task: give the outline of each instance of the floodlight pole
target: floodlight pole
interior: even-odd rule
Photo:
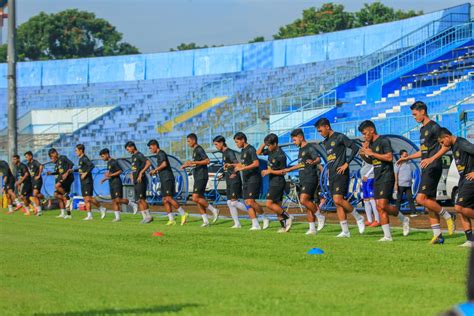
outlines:
[[[16,93],[17,93],[16,84],[16,13],[15,0],[8,0],[8,37],[7,41],[8,45],[7,55],[8,67],[8,73],[7,77],[8,83],[8,160],[11,162],[13,155],[17,154],[17,102]]]

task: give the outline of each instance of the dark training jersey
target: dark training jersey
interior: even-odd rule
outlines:
[[[41,165],[38,161],[33,159],[32,161],[27,163],[27,166],[29,171],[32,178],[37,177],[39,174],[39,172]]]
[[[204,180],[208,179],[209,175],[208,174],[208,166],[206,165],[196,165],[193,170],[193,174],[194,180]],[[207,159],[208,159],[208,157],[203,148],[199,145],[197,145],[193,150],[193,161],[203,161]]]
[[[375,158],[371,156],[372,164],[374,167],[374,182],[379,183],[394,182],[395,180],[393,161],[382,161]],[[369,148],[375,153],[380,154],[385,154],[393,152],[389,139],[383,136],[379,136],[375,141],[369,144]]]
[[[222,152],[224,165],[225,164],[235,164],[239,162],[237,158],[236,153],[234,150],[228,148]],[[229,167],[225,169],[224,173],[226,181],[232,182],[240,182],[241,180],[240,176],[240,172],[236,172],[234,171],[234,167]],[[229,177],[233,174],[236,174],[236,176],[232,178]]]
[[[160,150],[156,155],[157,163],[157,167],[158,167],[164,162],[166,162],[166,167],[158,172],[159,177],[161,182],[170,181],[175,181],[174,175],[169,161],[168,156],[164,151],[160,149]]]
[[[435,122],[431,120],[429,123],[421,127],[420,132],[420,141],[421,159],[426,159],[432,157],[440,150],[441,146],[438,141],[438,139],[440,132],[440,126]],[[442,163],[441,159],[438,159],[431,164],[426,168],[442,168]]]
[[[268,167],[273,170],[281,170],[286,169],[287,165],[287,158],[284,152],[281,148],[277,148],[279,149],[275,151],[271,151],[267,149],[263,150],[263,155],[268,156]],[[269,174],[269,178],[270,182],[271,185],[276,184],[283,184],[285,183],[285,179],[283,175],[279,175]]]
[[[3,160],[0,160],[0,174],[1,172],[3,176],[9,178],[7,179],[12,179],[13,177],[12,171],[11,170],[7,162]]]
[[[308,143],[303,147],[299,147],[298,160],[298,164],[300,167],[299,172],[299,176],[300,182],[314,182],[318,181],[318,164],[307,164],[306,161],[311,160],[313,161],[319,157],[319,155],[315,147]]]
[[[86,155],[83,155],[83,156],[79,158],[79,162],[78,163],[79,167],[78,169],[79,173],[84,174],[82,173],[87,173],[86,177],[80,181],[83,183],[89,183],[93,181],[92,172],[95,166],[94,165]]]
[[[62,179],[62,175],[66,173],[68,170],[72,169],[74,165],[72,161],[69,160],[66,156],[62,155],[61,154],[55,164],[55,169],[54,174],[56,175],[56,179]],[[68,177],[72,179],[73,179],[73,176],[71,172]]]
[[[120,166],[117,160],[113,159],[110,159],[107,163],[107,168],[110,174],[111,173],[115,173],[119,171],[123,171],[123,170]],[[122,183],[120,176],[120,175],[109,178],[109,182],[110,186],[121,185]]]
[[[474,145],[465,139],[461,137],[457,137],[456,142],[453,144],[452,149],[453,154],[457,169],[462,180],[465,176],[469,173],[474,171]]]
[[[29,176],[29,171],[27,165],[23,163],[20,163],[17,167],[17,178],[23,177],[28,174]]]
[[[136,182],[138,178],[138,176],[141,171],[145,166],[146,163],[148,159],[140,152],[137,151],[136,153],[132,155],[132,162],[131,167],[132,165],[133,178],[134,182]]]
[[[347,162],[349,164],[354,158],[358,151],[356,144],[345,135],[337,132],[333,132],[331,136],[326,138],[323,142],[323,144],[327,153],[327,162],[329,170],[329,174],[332,175],[336,173],[337,169]],[[349,158],[346,157],[346,148],[351,148],[351,153]],[[345,169],[345,174],[349,174],[349,168]]]
[[[251,165],[255,160],[258,160],[258,156],[257,156],[255,148],[251,145],[247,145],[247,147],[243,148],[241,151],[241,164],[245,166]],[[249,170],[246,170],[242,171],[243,175],[244,181],[248,183],[255,182],[259,182],[261,177],[259,167],[256,167]]]

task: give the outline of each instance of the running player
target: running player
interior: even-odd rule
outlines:
[[[30,174],[26,165],[20,161],[20,155],[13,155],[12,159],[13,163],[16,167],[17,173],[17,180],[15,184],[18,190],[19,196],[20,194],[21,201],[17,207],[17,209],[22,208],[23,212],[29,217],[30,213],[28,209],[30,205],[30,198],[32,195],[32,184]]]
[[[149,206],[146,200],[147,195],[147,191],[148,179],[146,175],[146,171],[151,167],[151,163],[142,153],[138,151],[136,146],[134,142],[128,141],[125,145],[125,149],[132,155],[131,159],[132,179],[134,184],[135,198],[135,202],[137,203],[142,214],[143,220],[140,222],[143,224],[151,223],[154,219],[151,215],[149,210]]]
[[[350,179],[349,165],[356,155],[358,151],[356,144],[345,135],[332,130],[329,120],[325,118],[321,118],[315,124],[317,131],[324,139],[323,144],[327,153],[327,160],[329,179],[329,189],[336,207],[336,209],[342,231],[337,237],[348,238],[350,234],[347,221],[347,213],[351,213],[357,223],[360,235],[364,233],[365,229],[364,217],[360,215],[354,207],[344,198],[347,193]],[[346,157],[346,151],[349,148],[351,152],[349,158]]]
[[[298,164],[286,169],[286,173],[299,169],[300,197],[299,195],[300,203],[307,209],[307,220],[309,225],[309,229],[306,233],[306,235],[315,235],[319,231],[325,227],[325,217],[320,212],[319,206],[314,203],[315,198],[315,194],[319,194],[318,189],[319,185],[319,170],[318,170],[321,160],[315,147],[307,142],[302,129],[298,128],[291,132],[291,137],[294,144],[299,148],[298,159]],[[318,222],[318,226],[316,231],[315,223],[317,217]]]
[[[107,171],[104,175],[104,179],[101,179],[101,184],[109,180],[109,186],[111,197],[113,211],[114,209],[115,218],[112,222],[117,222],[121,221],[120,210],[121,212],[121,205],[129,205],[133,210],[136,215],[138,209],[138,205],[134,202],[123,198],[123,188],[122,181],[120,177],[123,171],[119,164],[117,160],[111,158],[109,150],[105,148],[100,151],[99,154],[104,161],[107,162]]]
[[[288,232],[291,228],[293,219],[282,207],[283,196],[286,186],[286,181],[284,176],[286,173],[285,169],[287,168],[287,158],[285,153],[278,145],[278,135],[271,133],[265,137],[264,141],[260,147],[256,151],[257,155],[263,155],[268,156],[268,168],[261,172],[262,177],[269,175],[269,189],[267,194],[266,207],[276,213],[282,227],[277,231],[280,233]]]
[[[242,198],[242,181],[240,172],[236,172],[233,166],[234,165],[239,162],[236,155],[236,152],[227,146],[225,138],[219,135],[214,138],[213,141],[215,148],[223,154],[224,174],[226,185],[226,191],[227,203],[232,218],[235,224],[230,228],[237,229],[241,228],[241,226],[238,215],[238,210],[248,213],[246,205],[238,200]]]
[[[474,219],[474,144],[471,143],[464,138],[454,136],[447,128],[441,128],[439,134],[438,140],[441,145],[452,150],[455,163],[460,177],[458,185],[458,194],[455,203],[455,209],[461,216],[461,220],[467,241],[460,246],[467,247],[474,247],[474,242],[472,234],[472,230],[471,219]]]
[[[176,224],[173,213],[173,208],[176,209],[181,216],[181,225],[184,225],[187,221],[189,214],[183,210],[183,209],[174,198],[175,193],[175,178],[166,152],[160,149],[158,141],[154,139],[149,141],[147,145],[151,153],[156,155],[157,163],[157,167],[149,172],[151,176],[158,175],[160,180],[161,190],[161,194],[163,198],[163,203],[168,214],[169,222],[165,225],[172,226]]]
[[[389,221],[389,215],[397,216],[403,225],[403,235],[406,236],[409,234],[409,218],[405,216],[397,210],[395,206],[388,204],[392,197],[395,184],[395,178],[393,162],[393,152],[389,138],[377,134],[375,124],[369,120],[365,120],[359,126],[359,131],[363,134],[365,141],[360,151],[360,157],[366,162],[374,166],[374,195],[378,211],[380,215],[380,222],[384,235],[379,241],[384,242],[393,240],[391,233]]]
[[[440,215],[446,220],[449,235],[453,234],[455,230],[455,223],[450,213],[436,202],[437,188],[442,172],[442,162],[440,158],[450,149],[440,145],[438,141],[440,126],[429,118],[426,104],[420,101],[416,101],[411,107],[413,117],[417,122],[422,124],[420,131],[420,151],[406,157],[402,157],[398,160],[397,165],[404,161],[421,158],[420,166],[422,169],[421,180],[418,193],[416,199],[417,203],[427,209],[433,233],[433,237],[430,244],[440,244],[444,243],[444,237],[442,236],[440,224]]]
[[[241,132],[239,132],[234,135],[234,140],[238,148],[241,148],[241,158],[239,163],[235,164],[231,164],[236,172],[242,171],[243,177],[243,197],[246,203],[250,208],[248,209],[252,224],[251,230],[261,230],[261,228],[257,218],[257,214],[261,214],[263,218],[263,229],[267,229],[269,226],[269,219],[266,217],[262,208],[256,201],[260,193],[260,188],[262,181],[259,166],[259,161],[254,147],[247,143],[247,138],[245,134]]]
[[[85,146],[82,144],[77,144],[75,150],[76,154],[79,158],[78,166],[79,165],[78,171],[80,176],[81,192],[84,199],[85,204],[87,212],[87,216],[83,220],[93,220],[92,205],[98,207],[101,214],[101,219],[104,219],[106,215],[106,208],[101,205],[93,196],[94,192],[94,180],[92,174],[92,170],[96,167],[85,154]]]
[[[376,227],[380,226],[380,217],[376,205],[374,197],[374,169],[373,165],[363,161],[360,171],[360,175],[362,179],[362,190],[365,212],[366,212],[367,220],[365,223],[366,226]]]
[[[43,170],[43,165],[33,158],[33,154],[31,151],[27,151],[24,155],[27,162],[27,166],[30,174],[33,192],[32,201],[36,209],[37,216],[42,216],[42,205],[41,203],[44,198],[41,191],[43,184],[42,176]]]
[[[193,167],[193,177],[194,183],[192,199],[197,205],[202,217],[203,223],[200,227],[209,227],[209,220],[206,211],[207,210],[211,211],[213,215],[213,223],[217,222],[219,215],[219,210],[208,203],[204,197],[208,180],[208,165],[210,160],[202,147],[198,143],[198,139],[195,133],[187,134],[187,142],[189,147],[193,149],[193,161],[187,161],[180,167],[183,169]]]
[[[71,187],[74,181],[73,168],[74,164],[64,155],[60,155],[54,147],[48,150],[48,154],[51,160],[55,164],[55,168],[54,172],[48,172],[47,175],[55,175],[55,179],[56,179],[54,196],[58,201],[60,209],[60,215],[57,216],[58,218],[71,219],[72,217],[70,208],[71,202],[69,195],[71,190]]]
[[[4,194],[6,194],[8,202],[8,214],[12,214],[14,211],[13,206],[13,202],[14,204],[16,200],[15,187],[15,178],[7,162],[3,160],[0,160],[0,173],[2,173],[4,186],[3,188],[4,192]]]

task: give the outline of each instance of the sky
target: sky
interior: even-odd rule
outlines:
[[[17,23],[20,24],[42,11],[52,13],[72,8],[94,12],[99,17],[106,19],[115,26],[124,36],[124,40],[138,47],[141,52],[148,53],[166,51],[177,46],[181,43],[195,42],[199,45],[225,45],[245,43],[258,36],[263,36],[268,40],[272,39],[272,35],[277,33],[279,27],[290,23],[300,16],[303,9],[313,6],[318,7],[331,0],[322,1],[294,0],[128,0],[17,0]],[[383,4],[399,9],[430,12],[468,2],[464,0],[384,0]],[[342,0],[334,2],[344,5],[347,11],[357,11],[366,3],[374,2],[369,0]]]

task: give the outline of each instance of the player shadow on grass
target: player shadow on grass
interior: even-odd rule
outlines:
[[[183,309],[188,308],[198,307],[200,305],[192,303],[193,304],[180,304],[170,305],[156,306],[141,308],[133,308],[115,309],[111,308],[99,310],[91,310],[71,312],[55,313],[35,313],[34,316],[69,316],[92,315],[90,316],[99,315],[116,315],[139,314],[164,313],[174,313],[181,312]]]

